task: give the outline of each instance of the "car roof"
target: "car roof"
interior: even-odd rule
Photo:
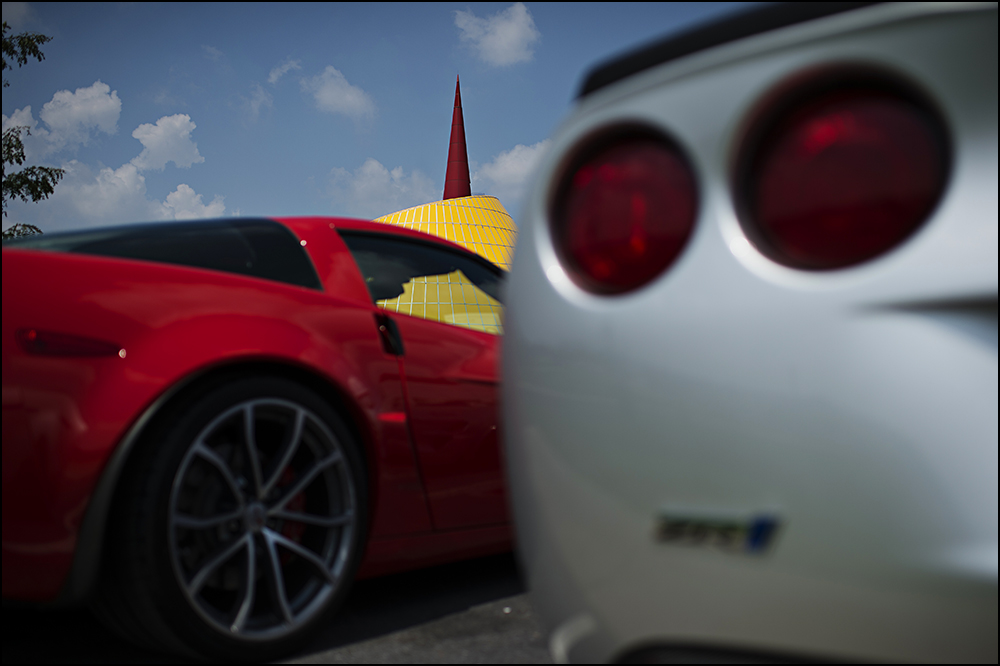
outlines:
[[[3,242],[3,252],[21,250],[79,254],[116,259],[147,261],[183,267],[212,270],[268,280],[313,289],[322,289],[321,281],[293,229],[272,218],[235,217],[203,220],[166,221],[81,229],[19,238]]]
[[[453,251],[490,267],[498,273],[503,270],[481,256],[458,244],[437,236],[389,224],[345,218],[322,217],[239,218],[155,222],[76,230],[22,238],[4,242],[4,251],[37,250],[63,252],[170,264],[178,266],[213,270],[265,279],[313,289],[322,289],[322,281],[316,271],[323,259],[315,255],[313,244],[307,250],[305,238],[321,238],[332,230],[405,238]]]

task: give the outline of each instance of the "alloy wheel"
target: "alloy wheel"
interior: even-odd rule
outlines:
[[[185,454],[173,480],[168,507],[170,559],[180,590],[199,615],[213,628],[232,637],[253,641],[280,639],[302,627],[323,610],[326,601],[345,583],[344,571],[357,533],[357,497],[348,459],[338,439],[319,417],[304,407],[288,400],[268,398],[244,401],[222,412],[202,429]]]

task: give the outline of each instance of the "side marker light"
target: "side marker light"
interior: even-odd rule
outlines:
[[[32,355],[70,357],[96,357],[117,355],[124,359],[126,355],[125,349],[117,344],[91,338],[30,328],[16,330],[16,339],[23,350]]]

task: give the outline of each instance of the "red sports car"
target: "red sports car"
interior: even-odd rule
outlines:
[[[3,492],[3,598],[64,604],[90,601],[104,620],[134,640],[198,658],[267,659],[294,649],[336,609],[352,579],[507,550],[511,543],[497,432],[497,359],[502,270],[477,255],[434,236],[375,223],[325,217],[161,223],[46,235],[5,243],[2,256]]]

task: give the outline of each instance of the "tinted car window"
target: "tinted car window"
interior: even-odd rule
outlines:
[[[414,239],[403,239],[382,234],[361,232],[340,232],[359,267],[374,302],[382,309],[496,334],[501,334],[503,309],[501,292],[503,271],[482,258]]]
[[[307,254],[291,231],[275,221],[262,219],[241,219],[188,222],[153,223],[75,232],[58,233],[35,236],[4,242],[9,247],[76,253],[159,262],[221,271],[260,278],[315,289],[322,289],[319,279]]]

